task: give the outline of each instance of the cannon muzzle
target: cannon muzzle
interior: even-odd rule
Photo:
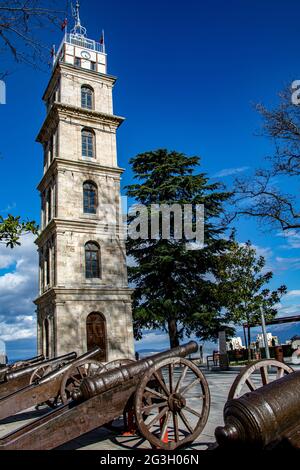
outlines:
[[[300,423],[300,371],[285,376],[251,392],[249,392],[237,399],[229,400],[226,404],[224,410],[224,418],[225,426],[216,428],[215,435],[217,441],[220,447],[231,446],[247,446],[262,449],[288,442],[292,447],[300,447],[300,435],[299,431]]]

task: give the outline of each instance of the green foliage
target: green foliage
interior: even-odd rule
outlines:
[[[219,260],[218,280],[219,296],[221,303],[226,307],[228,318],[235,324],[239,324],[246,322],[251,324],[260,323],[260,307],[262,307],[265,315],[266,320],[272,320],[277,313],[276,305],[287,291],[287,287],[283,285],[273,291],[263,286],[269,283],[273,276],[272,271],[265,271],[265,266],[266,262],[263,256],[258,256],[250,241],[244,245],[240,245],[232,239],[232,243],[226,256],[221,256]]]
[[[134,177],[140,182],[127,187],[127,195],[149,208],[151,204],[203,204],[205,208],[205,245],[203,249],[188,251],[185,236],[180,241],[173,236],[169,239],[134,240],[130,239],[127,244],[127,253],[134,260],[133,267],[129,267],[129,279],[135,288],[133,300],[134,326],[136,338],[141,338],[143,328],[161,328],[169,333],[171,347],[176,346],[184,334],[189,335],[195,332],[201,339],[215,337],[224,320],[219,313],[220,309],[213,278],[218,265],[218,257],[227,250],[229,241],[221,237],[224,230],[218,223],[223,213],[223,204],[230,196],[219,183],[210,183],[206,173],[194,173],[199,163],[199,157],[190,157],[178,152],[161,149],[137,155],[131,161]],[[201,317],[199,322],[195,316],[197,312]]]
[[[14,217],[16,216],[9,215],[4,219],[0,214],[0,243],[5,243],[7,247],[13,248],[16,246],[21,245],[19,241],[21,236],[28,233],[32,233],[36,235],[38,234],[38,227],[34,221],[30,221],[22,222],[20,220],[20,216]]]

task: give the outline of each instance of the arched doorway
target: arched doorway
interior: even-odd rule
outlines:
[[[102,352],[96,356],[96,359],[103,362],[107,361],[107,352],[106,329],[106,321],[104,317],[101,313],[94,312],[89,314],[86,321],[87,341],[87,351],[91,350],[93,347],[98,346],[102,349]]]
[[[45,331],[45,357],[48,358],[49,358],[49,323],[48,319],[45,319],[44,325]]]

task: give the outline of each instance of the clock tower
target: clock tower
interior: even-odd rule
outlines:
[[[53,72],[43,97],[47,111],[46,118],[37,138],[44,150],[44,174],[38,187],[41,197],[41,232],[37,242],[39,254],[40,282],[40,293],[36,301],[38,320],[38,352],[51,357],[73,351],[80,354],[99,344],[102,350],[98,360],[106,361],[133,356],[133,334],[131,310],[131,293],[127,281],[126,254],[120,203],[120,179],[123,171],[117,164],[116,131],[125,119],[114,114],[112,93],[116,78],[107,73],[107,58],[103,36],[99,43],[87,38],[86,29],[81,25],[78,1],[74,12],[75,26],[70,33],[66,32],[63,40],[53,59]]]

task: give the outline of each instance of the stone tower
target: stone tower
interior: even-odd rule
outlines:
[[[73,351],[81,354],[96,345],[100,345],[103,351],[98,360],[108,361],[123,357],[133,357],[133,335],[131,309],[131,291],[128,287],[125,246],[122,225],[120,221],[120,180],[123,170],[118,167],[116,145],[116,131],[124,119],[113,114],[112,90],[117,78],[107,74],[107,57],[105,52],[104,35],[99,43],[87,38],[85,28],[81,27],[78,1],[75,13],[75,27],[70,33],[66,32],[60,48],[54,56],[53,72],[43,98],[47,109],[47,115],[37,139],[44,147],[44,175],[38,187],[41,195],[41,233],[37,241],[39,253],[40,281],[40,294],[36,301],[38,321],[38,352],[51,357]]]

